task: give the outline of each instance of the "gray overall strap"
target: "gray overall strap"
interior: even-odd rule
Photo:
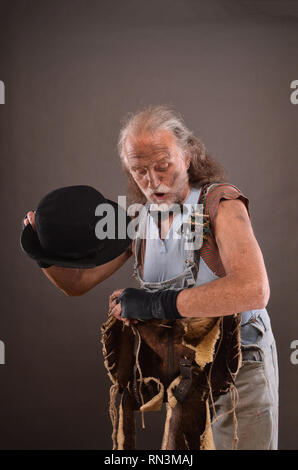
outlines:
[[[143,208],[139,216],[138,227],[138,229],[135,234],[135,251],[134,268],[134,272],[139,278],[139,272],[138,268],[139,264],[138,259],[139,252],[142,240],[143,239],[145,238],[146,231],[146,227],[148,211],[149,206],[147,202],[146,204]]]
[[[192,235],[196,230],[196,225],[198,217],[198,206],[202,192],[202,186],[198,189],[194,189],[189,202],[192,207],[188,214],[188,218],[187,222],[189,226],[189,237],[186,237],[184,244],[184,266],[185,280],[188,287],[193,287],[196,283],[196,275],[194,278],[193,268],[199,269],[196,265],[194,249],[188,249],[188,243],[192,241]],[[203,222],[203,215],[200,220]],[[200,246],[197,251],[200,252]]]

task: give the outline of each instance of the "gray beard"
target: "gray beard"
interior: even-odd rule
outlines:
[[[149,211],[152,213],[158,214],[158,218],[159,217],[161,221],[165,220],[170,216],[168,215],[172,212],[174,216],[176,215],[178,211],[183,212],[183,205],[182,200],[183,202],[184,197],[177,192],[176,193],[174,197],[174,200],[169,203],[169,204],[160,202],[162,203],[159,204],[155,203],[150,203],[150,201],[147,201],[154,207]],[[176,208],[178,204],[179,208]]]
[[[151,207],[149,208],[149,212],[156,217],[156,216],[162,221],[166,220],[169,216],[170,212],[171,213],[175,216],[178,212],[182,213],[183,211],[182,197],[176,197],[174,201],[169,204],[159,204],[151,203]]]

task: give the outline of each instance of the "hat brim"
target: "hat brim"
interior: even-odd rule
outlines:
[[[20,239],[20,244],[23,251],[32,259],[54,266],[70,268],[93,268],[104,264],[116,258],[126,251],[133,241],[128,236],[124,239],[120,238],[110,239],[108,241],[104,240],[100,243],[95,255],[83,257],[79,259],[68,259],[57,256],[53,256],[46,253],[40,244],[37,233],[32,227],[30,223],[29,223],[23,228]],[[116,210],[118,210],[119,206],[118,204],[107,199],[107,202],[113,205]],[[126,214],[126,227],[131,219]]]

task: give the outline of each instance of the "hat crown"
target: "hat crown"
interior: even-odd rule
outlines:
[[[78,185],[59,188],[52,191],[42,198],[37,207],[36,212],[36,227],[38,238],[43,249],[50,254],[73,258],[79,258],[84,254],[88,253],[92,254],[98,249],[99,241],[95,233],[95,227],[100,217],[95,215],[96,207],[100,204],[107,202],[103,195],[91,186]]]

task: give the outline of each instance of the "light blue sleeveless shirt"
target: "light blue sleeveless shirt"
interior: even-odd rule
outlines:
[[[175,215],[173,221],[166,238],[163,242],[159,236],[159,230],[153,217],[148,212],[146,226],[146,246],[143,270],[143,281],[150,283],[160,283],[177,276],[184,271],[184,238],[174,238],[173,233],[184,221],[183,215],[179,214]],[[196,281],[195,286],[199,286],[211,281],[219,278],[207,265],[200,255],[199,269]],[[242,312],[241,327],[260,317],[264,324],[270,321],[266,308],[257,310],[250,310]],[[189,195],[183,204],[194,205],[198,203],[201,188],[192,188]],[[250,339],[245,337],[245,328],[241,328],[241,343],[250,343]]]

